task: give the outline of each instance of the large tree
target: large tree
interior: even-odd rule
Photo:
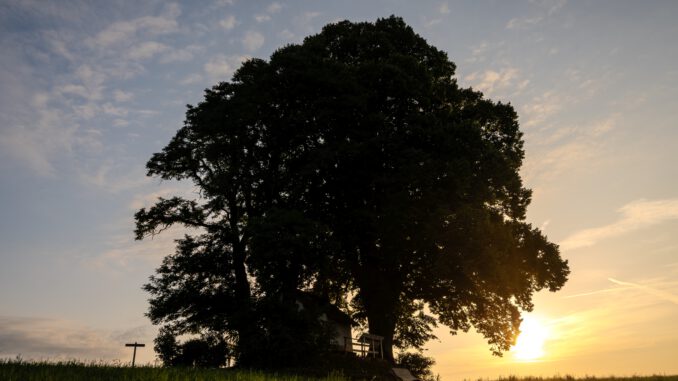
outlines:
[[[191,179],[201,191],[201,200],[168,199],[136,213],[138,239],[175,223],[202,228],[205,233],[196,238],[187,237],[177,250],[190,262],[191,253],[221,261],[220,296],[233,309],[218,307],[220,302],[204,297],[209,278],[188,276],[172,288],[163,284],[171,276],[161,268],[148,289],[153,295],[150,314],[154,322],[184,328],[192,320],[203,326],[214,324],[214,318],[191,310],[198,299],[220,314],[230,328],[244,345],[251,327],[239,317],[257,299],[278,294],[281,301],[299,289],[314,292],[344,306],[349,301],[355,318],[365,320],[370,332],[384,336],[385,357],[393,362],[392,345],[420,347],[431,335],[431,327],[440,322],[454,332],[474,327],[486,337],[496,355],[508,349],[517,334],[521,310],[532,310],[532,294],[545,288],[555,292],[565,283],[569,271],[556,246],[524,220],[531,192],[523,186],[519,171],[524,156],[522,136],[513,107],[484,98],[480,92],[459,87],[454,78],[455,67],[445,53],[428,44],[400,19],[392,17],[372,23],[342,22],[326,26],[321,33],[274,52],[269,61],[252,60],[242,65],[230,83],[224,82],[207,91],[204,102],[188,110],[186,124],[164,150],[149,161],[149,174],[164,178]],[[207,283],[188,291],[180,289],[190,279],[201,279]],[[175,302],[181,293],[194,293],[196,298]]]

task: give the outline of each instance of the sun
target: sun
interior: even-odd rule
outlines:
[[[515,344],[511,349],[516,359],[524,361],[532,361],[540,359],[544,356],[544,344],[549,335],[548,329],[536,318],[532,316],[524,316],[520,328],[520,333]]]

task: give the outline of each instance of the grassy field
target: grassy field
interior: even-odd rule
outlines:
[[[318,378],[289,375],[283,375],[252,371],[217,369],[182,368],[140,367],[135,368],[98,363],[85,364],[77,362],[43,363],[9,360],[0,360],[0,381],[7,381],[275,381],[347,381],[351,379],[340,374],[330,374],[326,377]],[[526,377],[513,377],[503,378],[496,381],[678,381],[678,376],[666,376],[656,375],[654,376],[615,377],[588,377],[576,378],[568,376],[548,378]],[[489,381],[483,379],[479,381]]]
[[[654,375],[650,376],[615,377],[613,376],[605,377],[578,377],[576,378],[571,376],[555,377],[549,377],[545,378],[539,377],[513,377],[501,378],[495,381],[678,381],[678,375],[669,376],[661,375]],[[477,380],[480,381],[489,381],[487,380]]]
[[[117,366],[97,363],[87,364],[75,362],[47,363],[40,363],[20,361],[0,361],[0,380],[5,381],[271,381],[275,380],[284,381],[348,381],[348,379],[340,375],[332,374],[322,378],[313,378],[289,375],[267,374],[263,372],[219,369],[143,367],[132,368],[125,366]]]

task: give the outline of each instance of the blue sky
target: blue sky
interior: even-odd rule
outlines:
[[[144,242],[133,242],[133,212],[161,195],[194,193],[190,185],[145,178],[144,163],[166,144],[182,123],[186,104],[200,102],[203,89],[226,79],[248,57],[266,58],[278,48],[320,31],[323,25],[340,20],[370,21],[393,14],[400,16],[430,43],[447,52],[456,65],[459,83],[481,90],[491,99],[511,102],[519,113],[527,154],[522,175],[535,194],[527,218],[559,244],[573,271],[570,281],[560,293],[537,295],[535,314],[551,329],[543,360],[528,363],[517,361],[508,353],[503,359],[492,358],[486,345],[475,333],[451,337],[441,330],[440,341],[431,342],[428,353],[438,359],[436,370],[446,379],[486,377],[513,374],[612,374],[677,373],[678,314],[678,78],[678,3],[671,1],[309,1],[234,1],[172,2],[165,1],[105,2],[0,0],[0,291],[0,357],[127,359],[124,341],[152,341],[155,331],[145,317],[147,295],[140,289],[164,255],[171,252],[178,229]],[[153,355],[149,348],[139,351],[143,361],[152,361]]]

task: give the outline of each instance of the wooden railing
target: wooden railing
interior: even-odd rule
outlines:
[[[371,357],[383,359],[383,337],[376,335],[368,334],[364,334],[356,338],[344,337],[344,352],[351,352],[361,357]]]

